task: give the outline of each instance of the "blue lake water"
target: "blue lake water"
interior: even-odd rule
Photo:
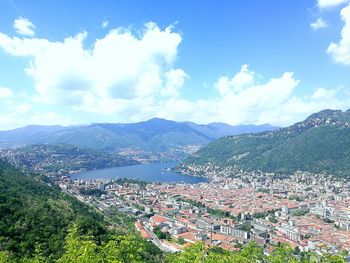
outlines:
[[[175,162],[169,162],[165,163],[154,163],[134,165],[111,168],[101,169],[73,174],[72,173],[71,178],[76,179],[112,179],[123,178],[136,179],[149,182],[173,182],[180,183],[180,182],[193,184],[207,181],[206,178],[184,175],[180,173],[169,171],[169,169],[174,167],[178,164]]]

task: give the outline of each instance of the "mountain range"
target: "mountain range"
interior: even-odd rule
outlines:
[[[176,150],[185,151],[190,151],[192,146],[202,147],[212,141],[226,135],[232,135],[245,133],[259,132],[278,128],[267,124],[263,125],[250,125],[232,126],[222,123],[213,123],[206,125],[201,125],[190,122],[177,122],[158,118],[154,118],[147,121],[125,124],[101,123],[79,126],[37,126],[33,125],[8,131],[0,131],[0,147],[4,148],[21,145],[38,144],[66,144],[89,149],[108,151],[119,151],[125,149],[130,149],[156,153],[168,152]]]
[[[180,165],[179,169],[189,172],[204,173],[212,168],[217,169],[224,169],[232,171],[255,171],[270,172],[282,174],[289,174],[298,171],[305,171],[313,173],[324,173],[341,177],[350,177],[350,109],[344,112],[340,110],[323,110],[310,116],[303,121],[285,128],[253,134],[245,134],[223,137],[209,144],[190,156]]]

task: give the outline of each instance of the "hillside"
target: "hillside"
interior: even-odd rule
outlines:
[[[103,217],[95,212],[90,208],[73,198],[63,193],[57,188],[51,187],[41,181],[40,178],[34,175],[28,176],[4,162],[0,161],[0,250],[4,250],[8,251],[16,257],[22,257],[31,255],[34,251],[36,246],[40,246],[43,255],[49,258],[57,258],[62,255],[64,248],[64,239],[71,224],[75,222],[78,224],[81,233],[89,233],[95,237],[97,241],[106,234],[106,229],[103,221]]]
[[[313,114],[303,121],[295,124],[289,127],[267,132],[224,137],[211,143],[194,154],[185,160],[179,169],[190,171],[192,170],[203,171],[204,167],[215,166],[220,169],[227,168],[234,170],[242,169],[248,171],[257,171],[283,173],[292,173],[296,171],[306,171],[314,173],[323,173],[332,174],[341,177],[350,177],[350,110],[344,112],[337,110],[326,110]]]
[[[28,169],[38,172],[42,172],[47,175],[52,174],[81,171],[82,170],[89,170],[120,166],[139,163],[134,160],[124,157],[114,153],[107,153],[94,150],[90,150],[63,144],[57,145],[49,145],[45,144],[43,145],[29,145],[17,148],[5,149],[0,150],[0,158],[4,159],[17,167]]]
[[[0,262],[81,262],[134,262],[133,257],[138,258],[137,262],[162,262],[162,252],[150,242],[143,239],[131,228],[134,219],[116,214],[112,217],[101,214],[91,207],[64,193],[49,183],[46,178],[35,174],[24,173],[5,162],[0,161]],[[97,245],[104,249],[92,257],[92,253],[97,253]],[[94,260],[96,256],[104,257],[103,261]]]
[[[172,157],[178,155],[181,157],[185,154],[193,152],[193,149],[197,149],[222,136],[250,132],[256,132],[275,129],[276,127],[268,125],[257,125],[231,126],[226,124],[216,123],[205,125],[200,125],[193,123],[172,121],[156,118],[143,122],[124,124],[118,124],[104,123],[81,126],[70,126],[66,127],[58,126],[30,126],[8,131],[0,131],[0,147],[5,148],[21,145],[36,144],[67,144],[79,147],[107,151],[128,151],[137,150],[150,153],[168,153]]]

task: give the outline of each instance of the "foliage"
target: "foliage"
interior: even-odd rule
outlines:
[[[73,225],[66,238],[65,249],[65,253],[55,262],[60,263],[68,263],[72,262],[83,263],[102,263],[106,262],[121,263],[153,262],[182,263],[262,263],[317,263],[345,263],[344,255],[331,255],[327,254],[323,256],[311,252],[303,253],[299,256],[295,255],[293,250],[289,245],[283,244],[278,245],[269,256],[264,255],[263,250],[257,243],[251,242],[246,245],[238,252],[231,252],[215,246],[211,247],[206,246],[204,242],[198,242],[186,248],[183,252],[171,254],[167,254],[166,258],[163,257],[161,252],[148,242],[135,235],[122,234],[111,236],[108,241],[98,245],[92,236],[79,234],[77,225]],[[30,258],[25,258],[19,262],[34,263],[47,262],[39,250]],[[0,263],[6,262],[12,262],[8,253],[4,252],[0,252]]]
[[[20,148],[0,150],[0,155],[9,162],[17,166],[30,170],[38,172],[43,172],[46,174],[64,173],[66,171],[75,171],[99,169],[137,163],[136,161],[128,159],[120,155],[113,153],[107,153],[89,149],[85,149],[64,144],[54,145],[48,145],[28,145]]]
[[[253,216],[255,218],[261,218],[266,217],[267,213],[263,212],[256,212],[258,213],[254,213]]]
[[[305,215],[310,211],[307,209],[298,209],[292,212],[293,216],[301,216]]]
[[[179,237],[178,239],[178,243],[182,245],[186,243],[184,238],[183,237]]]
[[[204,243],[200,242],[193,245],[187,248],[181,253],[173,254],[168,256],[168,262],[171,263],[189,262],[206,263],[248,263],[260,262],[269,263],[292,263],[303,262],[314,263],[318,262],[337,263],[345,263],[345,258],[341,255],[325,255],[321,257],[315,253],[309,253],[305,254],[299,259],[294,253],[293,249],[288,245],[284,244],[277,246],[269,256],[264,255],[263,249],[254,242],[250,242],[239,251],[237,252],[231,252],[217,247],[207,248]]]
[[[165,239],[170,240],[171,238],[169,233],[166,233],[162,231],[161,230],[159,226],[158,226],[154,228],[153,231],[156,235],[158,239]]]
[[[96,237],[96,241],[100,241],[106,232],[105,226],[103,224],[103,217],[95,212],[90,208],[77,200],[61,192],[57,188],[51,187],[41,182],[39,177],[30,177],[23,173],[0,161],[0,248],[9,251],[13,257],[27,257],[34,254],[37,246],[39,246],[43,255],[52,259],[57,258],[63,253],[64,237],[66,236],[69,225],[73,222],[77,222],[81,233],[91,233]]]
[[[251,225],[247,223],[243,223],[245,224],[242,224],[241,229],[244,231],[249,232],[251,229]]]
[[[278,221],[276,217],[272,215],[273,216],[269,216],[268,219],[271,223],[277,223]]]
[[[293,254],[293,249],[289,246],[285,244],[280,244],[268,257],[269,262],[274,263],[297,263],[298,261],[298,260]]]
[[[115,213],[107,216],[113,223],[118,222],[118,227],[123,226],[126,231],[117,233],[112,229],[107,230],[105,218],[94,210],[76,199],[63,193],[57,188],[47,185],[40,181],[41,177],[31,176],[21,172],[4,162],[0,162],[0,262],[24,262],[28,263],[57,262],[162,262],[162,252],[152,244],[142,239],[139,235],[132,231],[134,222],[132,218]]]
[[[289,174],[298,171],[307,171],[313,173],[321,173],[332,174],[341,177],[350,177],[350,129],[348,125],[350,118],[350,111],[345,112],[333,111],[325,111],[311,116],[304,121],[291,126],[273,131],[254,134],[246,134],[234,136],[227,136],[219,139],[213,142],[185,160],[182,166],[195,165],[204,167],[210,164],[213,167],[224,169],[236,169],[236,170],[272,172],[282,174]]]

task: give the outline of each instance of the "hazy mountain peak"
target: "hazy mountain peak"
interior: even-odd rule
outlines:
[[[156,117],[149,120],[135,123],[97,123],[89,125],[64,127],[58,126],[30,126],[10,131],[0,132],[0,141],[3,147],[6,146],[20,144],[45,144],[43,143],[58,144],[63,143],[86,148],[113,151],[133,148],[150,152],[162,152],[178,150],[186,151],[187,147],[197,146],[198,147],[204,146],[213,140],[223,136],[239,134],[244,133],[259,132],[273,129],[273,126],[262,127],[253,125],[247,126],[232,126],[222,123],[218,123],[203,125],[187,122],[177,122]]]

